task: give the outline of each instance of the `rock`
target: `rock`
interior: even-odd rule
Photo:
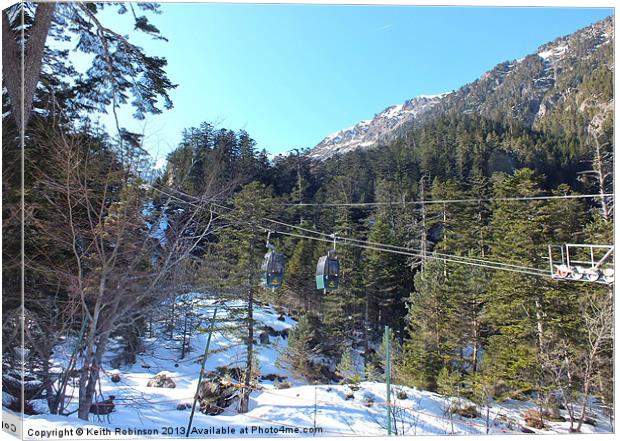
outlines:
[[[452,413],[457,414],[462,417],[469,418],[476,418],[480,415],[475,405],[461,405],[451,409]]]
[[[269,334],[266,332],[262,332],[259,336],[260,343],[264,345],[269,344]]]
[[[110,396],[109,398],[100,402],[93,403],[90,407],[90,413],[97,415],[107,415],[114,411],[115,405],[113,402],[114,396]]]
[[[347,394],[346,392],[345,399],[347,400],[351,400],[355,398],[353,392],[348,392]]]
[[[280,331],[280,336],[285,339],[287,339],[289,336],[289,330],[287,329],[282,329],[284,330]]]
[[[597,426],[597,422],[595,418],[591,416],[587,415],[586,415],[582,423],[593,426]]]
[[[147,382],[147,387],[166,388],[171,388],[171,389],[176,387],[176,385],[172,378],[163,372],[158,374],[152,379]]]
[[[520,428],[521,432],[526,433],[535,433],[534,431],[526,427],[523,426]]]
[[[110,377],[110,379],[113,383],[117,383],[121,381],[121,377],[120,374],[116,373]]]
[[[281,321],[285,321],[285,319],[284,314],[281,313],[277,318],[277,320]]]
[[[141,364],[141,367],[146,369],[150,369],[151,367],[151,366],[145,363]]]
[[[545,405],[545,409],[543,413],[544,417],[551,421],[555,421],[564,422],[565,418],[561,416],[560,409],[560,398],[558,393],[552,393],[548,395]]]
[[[186,403],[180,403],[178,404],[177,405],[176,410],[183,411],[181,410],[191,409],[192,406],[190,404]]]
[[[543,429],[545,428],[543,419],[543,415],[537,410],[533,409],[530,409],[525,411],[522,415],[525,421],[525,425],[538,429]]]
[[[364,404],[363,402],[364,406],[368,407],[372,407],[374,404],[374,399],[372,395],[365,395],[363,398]]]
[[[399,400],[405,400],[409,397],[408,396],[405,391],[401,390],[399,390],[396,395]]]

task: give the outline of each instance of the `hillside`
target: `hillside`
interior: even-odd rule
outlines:
[[[180,340],[170,338],[164,326],[158,326],[151,338],[146,339],[144,351],[138,355],[135,363],[114,367],[119,348],[112,341],[103,363],[99,401],[112,398],[115,407],[111,413],[99,416],[93,415],[90,423],[81,422],[74,416],[55,416],[47,414],[45,400],[33,400],[32,404],[42,414],[26,417],[25,433],[82,428],[101,435],[119,434],[129,438],[139,438],[148,431],[157,431],[163,436],[166,427],[172,428],[170,435],[182,437],[187,426],[200,368],[200,362],[207,338],[206,328],[213,311],[213,300],[195,294],[181,297],[186,302],[191,298],[195,315],[201,322],[200,331],[191,339],[191,350],[180,360]],[[253,386],[248,414],[238,414],[235,401],[209,415],[197,411],[192,426],[191,437],[240,435],[245,427],[249,427],[253,436],[291,435],[297,429],[302,436],[330,436],[371,435],[382,436],[386,434],[385,413],[386,387],[382,382],[363,382],[358,386],[331,384],[309,384],[287,369],[277,366],[277,360],[287,345],[287,337],[279,336],[257,345],[257,357],[260,374]],[[466,400],[448,397],[395,384],[392,389],[396,411],[394,429],[400,435],[452,434],[473,435],[489,433],[496,435],[528,432],[541,433],[568,433],[568,423],[559,421],[549,423],[545,430],[526,427],[523,414],[529,409],[535,409],[534,402],[510,400],[491,403],[488,423],[485,408],[480,408],[476,417],[466,417],[446,412],[452,404],[464,409],[474,405]],[[219,308],[217,327],[212,340],[205,370],[208,377],[220,376],[223,368],[233,373],[235,367],[244,367],[239,348],[242,342],[231,337],[223,330],[232,325],[232,310],[243,306],[241,302],[229,302]],[[268,304],[256,308],[257,329],[276,331],[290,330],[297,323],[286,314],[282,315]],[[591,423],[583,427],[585,433],[610,432],[610,427],[601,409],[593,405]],[[56,362],[59,368],[68,358],[74,342],[70,340],[56,348]],[[174,387],[148,387],[147,383],[157,375],[165,375],[174,382]],[[234,375],[219,378],[232,384],[237,382]],[[74,403],[66,409],[70,413],[78,404]]]

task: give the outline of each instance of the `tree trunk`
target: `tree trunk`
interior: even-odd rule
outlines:
[[[535,310],[537,331],[537,335],[539,354],[541,357],[544,353],[544,336],[543,313],[543,296],[540,292],[535,302]]]
[[[248,324],[247,347],[246,372],[244,378],[244,386],[239,405],[239,413],[246,413],[249,409],[249,398],[251,390],[250,388],[251,384],[252,372],[253,350],[253,307],[254,289],[252,285],[248,291]]]
[[[56,4],[52,2],[37,3],[34,22],[29,31],[25,47],[23,76],[24,74],[24,84],[21,80],[22,66],[22,50],[19,43],[22,37],[11,30],[6,10],[2,12],[3,29],[2,33],[3,47],[3,78],[11,103],[12,113],[18,129],[26,126],[31,115],[36,87],[39,82],[46,40],[52,21]]]
[[[603,218],[605,222],[609,222],[610,218],[610,210],[604,195],[606,188],[606,179],[607,175],[604,170],[603,155],[601,151],[601,146],[597,136],[594,137],[595,145],[595,153],[594,164],[595,171],[599,185],[599,190],[601,206],[601,213]]]
[[[239,406],[239,413],[247,413],[249,409],[249,398],[251,391],[250,387],[252,375],[253,353],[253,342],[254,338],[253,321],[254,280],[254,272],[255,268],[254,261],[254,247],[251,239],[250,241],[249,250],[248,275],[248,281],[249,285],[248,292],[248,303],[247,314],[248,324],[246,349],[247,347],[246,370],[244,380],[244,387],[242,390]]]
[[[99,379],[99,372],[103,355],[107,347],[107,341],[109,337],[109,332],[103,332],[97,341],[97,347],[95,352],[91,354],[89,365],[83,368],[84,380],[80,377],[80,390],[78,414],[78,418],[88,421],[91,405],[92,405],[96,390],[96,386]]]

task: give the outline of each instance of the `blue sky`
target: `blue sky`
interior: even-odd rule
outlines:
[[[162,4],[162,14],[151,18],[170,42],[153,41],[127,33],[150,53],[168,58],[168,77],[180,86],[171,93],[175,108],[144,122],[130,121],[130,111],[121,113],[124,125],[135,130],[143,130],[147,136],[146,147],[154,157],[162,157],[176,146],[183,129],[208,121],[233,130],[246,129],[257,142],[259,148],[278,153],[300,147],[312,147],[328,134],[369,118],[389,106],[421,94],[434,94],[453,90],[477,78],[500,62],[520,58],[535,51],[539,45],[575,31],[613,13],[613,9],[376,6],[206,4]],[[107,23],[122,29],[127,18],[107,13]]]

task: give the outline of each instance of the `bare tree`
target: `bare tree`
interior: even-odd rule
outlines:
[[[588,401],[592,392],[595,376],[601,364],[601,355],[605,350],[607,345],[613,342],[614,330],[613,300],[608,296],[588,296],[584,310],[584,315],[586,331],[586,345],[580,365],[582,370],[582,399],[578,422],[577,426],[575,430],[579,432],[586,417]]]
[[[147,203],[151,193],[150,187],[126,169],[133,167],[114,161],[117,155],[108,151],[96,141],[85,137],[55,131],[43,135],[49,148],[47,162],[54,164],[55,168],[45,167],[39,160],[35,164],[36,188],[41,190],[46,205],[31,221],[36,228],[47,233],[47,240],[64,249],[72,258],[49,269],[55,279],[67,287],[70,302],[77,302],[84,330],[79,339],[79,418],[87,420],[96,391],[102,359],[110,335],[144,317],[142,312],[158,304],[175,288],[172,276],[177,268],[193,257],[192,252],[212,231],[216,216],[209,203],[209,198],[203,195],[199,203],[188,203],[178,198],[164,197],[161,211],[155,210]]]

